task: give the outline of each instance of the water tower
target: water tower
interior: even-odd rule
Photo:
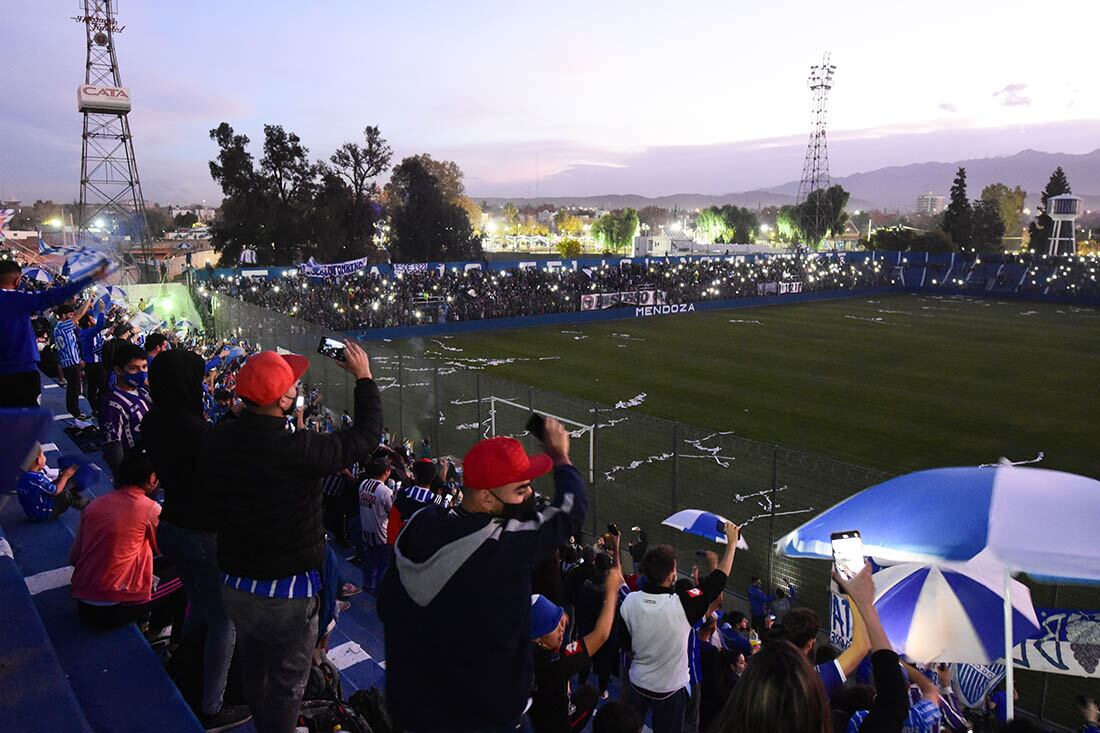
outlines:
[[[1067,194],[1050,197],[1047,201],[1046,212],[1054,222],[1051,236],[1049,242],[1049,254],[1054,255],[1063,254],[1076,255],[1075,234],[1075,220],[1081,214],[1083,199],[1079,197]]]

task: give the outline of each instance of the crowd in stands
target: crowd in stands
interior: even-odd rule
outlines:
[[[580,311],[582,294],[654,290],[663,292],[667,304],[758,296],[758,284],[799,282],[802,292],[869,287],[886,283],[882,263],[847,263],[827,256],[790,256],[737,261],[713,260],[705,262],[606,265],[575,270],[529,268],[498,272],[483,270],[420,270],[387,275],[364,273],[325,280],[300,277],[264,278],[235,277],[210,279],[199,295],[221,292],[264,307],[299,316],[337,331]]]
[[[508,436],[482,439],[461,458],[435,456],[426,438],[416,445],[387,432],[369,357],[351,341],[340,364],[355,380],[353,410],[336,417],[306,382],[309,363],[304,357],[258,350],[250,344],[151,333],[137,339],[124,311],[90,306],[78,298],[91,279],[35,293],[19,291],[19,267],[0,264],[0,402],[5,407],[36,405],[40,387],[33,314],[54,306],[62,329],[52,328],[61,353],[72,335],[91,344],[66,377],[79,385],[89,363],[103,364],[104,384],[84,387],[97,417],[115,489],[89,502],[71,487],[80,468],[49,478],[40,447],[25,466],[29,514],[44,522],[71,507],[83,513],[71,550],[73,611],[91,626],[111,628],[136,622],[153,638],[169,626],[168,654],[198,649],[200,686],[194,708],[207,731],[227,730],[252,718],[259,733],[361,729],[384,710],[396,731],[502,731],[640,733],[646,720],[652,733],[898,733],[902,731],[966,731],[1004,718],[1004,690],[982,711],[963,710],[950,690],[948,668],[918,669],[899,660],[875,611],[872,568],[834,580],[853,608],[852,643],[842,651],[821,643],[816,609],[798,605],[796,588],[788,582],[769,593],[762,578],[747,588],[747,617],[727,592],[741,528],[726,523],[723,554],[704,552],[691,572],[678,566],[675,547],[653,544],[638,526],[627,537],[613,524],[598,538],[583,535],[589,504],[585,478],[571,463],[569,431],[547,417],[536,455]],[[362,564],[364,589],[375,596],[385,642],[385,696],[361,697],[359,707],[329,699],[324,723],[309,698],[317,669],[324,681],[327,638],[357,586],[338,577],[335,548],[343,546]],[[710,263],[686,268],[607,272],[601,286],[636,287],[656,272],[669,281],[670,297],[692,297],[739,271],[737,265]],[[812,276],[831,287],[871,284],[881,274],[826,264]],[[1087,731],[1097,733],[1095,700],[1081,700]],[[241,701],[229,700],[234,659],[240,675]],[[529,287],[548,274],[514,274],[507,291],[530,276]],[[553,487],[551,497],[535,494],[536,480]],[[568,272],[555,281],[577,284],[581,275]]]

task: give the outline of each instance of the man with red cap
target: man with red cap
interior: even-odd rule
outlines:
[[[406,731],[501,731],[517,729],[529,704],[533,673],[530,637],[531,570],[576,532],[586,516],[587,499],[584,481],[569,459],[569,433],[554,419],[545,420],[544,455],[528,456],[518,440],[500,436],[479,442],[464,457],[463,500],[450,510],[431,504],[413,514],[395,543],[395,559],[383,582],[377,609],[385,628],[387,703],[396,724]],[[550,506],[536,512],[531,481],[553,469],[555,494]],[[433,688],[430,704],[424,698],[424,670],[443,683]]]
[[[293,733],[318,634],[320,574],[327,550],[322,518],[321,479],[357,462],[368,462],[379,442],[382,426],[381,399],[365,351],[348,341],[342,366],[355,377],[353,426],[340,432],[286,431],[285,416],[294,410],[300,379],[310,365],[304,356],[263,351],[248,358],[238,375],[235,388],[246,407],[237,420],[219,422],[211,431],[200,458],[200,475],[217,501],[218,563],[224,574],[223,598],[227,614],[235,622],[246,696],[258,733]]]

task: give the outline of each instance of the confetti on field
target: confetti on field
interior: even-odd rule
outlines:
[[[673,453],[662,453],[649,456],[643,459],[632,461],[628,464],[624,466],[614,466],[604,473],[605,480],[610,481],[615,481],[614,475],[620,472],[634,470],[644,465],[666,461],[674,457]]]
[[[627,333],[620,333],[612,332],[611,336],[615,338],[637,341],[645,341],[645,339],[640,337],[634,337]]]
[[[753,319],[731,319],[727,322],[735,324],[763,325],[765,325],[761,321]]]
[[[1029,316],[1036,315],[1040,312],[1033,310],[1027,310],[1029,311],[1024,311],[1019,313],[1019,315],[1024,316]]]
[[[464,350],[458,347],[451,347],[446,345],[439,340],[433,340],[433,343],[437,344],[441,348],[446,351],[451,352],[463,352]]]
[[[625,401],[620,401],[615,404],[615,409],[625,409],[641,405],[645,400],[647,396],[646,393],[641,393],[630,399]]]

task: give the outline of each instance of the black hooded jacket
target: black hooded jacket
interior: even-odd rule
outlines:
[[[210,428],[204,417],[202,386],[204,362],[196,353],[185,350],[169,350],[158,355],[149,367],[149,385],[152,407],[142,422],[143,444],[151,459],[165,496],[161,519],[178,527],[197,531],[216,532],[216,509],[214,491],[200,480],[198,472],[199,454]]]

